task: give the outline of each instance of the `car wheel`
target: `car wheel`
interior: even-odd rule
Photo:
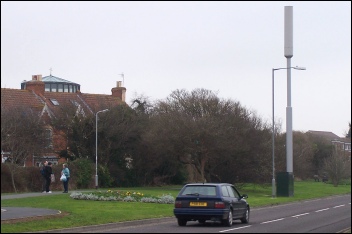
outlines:
[[[187,220],[179,218],[178,219],[178,225],[181,226],[186,226],[187,222]]]
[[[249,223],[249,208],[247,207],[245,214],[245,215],[241,220],[242,223]]]
[[[230,208],[227,218],[228,219],[223,220],[223,224],[226,226],[232,226],[233,222],[233,218],[232,211]]]
[[[201,219],[197,221],[201,224],[204,224],[206,221],[207,220]]]

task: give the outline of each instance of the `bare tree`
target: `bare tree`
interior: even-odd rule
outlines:
[[[155,152],[159,152],[161,157],[172,157],[185,165],[188,169],[189,181],[210,181],[212,180],[234,182],[235,178],[248,176],[250,171],[263,172],[260,168],[267,167],[268,159],[270,155],[262,149],[267,148],[270,141],[270,135],[268,131],[264,134],[262,121],[253,113],[247,110],[238,103],[231,100],[223,100],[217,97],[217,95],[211,91],[203,89],[196,89],[190,92],[183,90],[176,90],[165,100],[159,101],[156,105],[154,111],[151,115],[151,127],[144,137],[147,142],[155,148]],[[263,135],[266,140],[260,140]]]
[[[294,152],[293,159],[294,171],[295,177],[303,179],[312,178],[313,175],[317,173],[314,172],[314,166],[313,162],[314,158],[314,146],[307,135],[305,133],[296,131],[292,134],[294,134],[293,139],[293,154]]]
[[[10,152],[10,156],[7,164],[10,170],[12,184],[15,192],[17,192],[15,179],[15,175],[19,166],[24,166],[29,157],[33,156],[35,154],[40,154],[44,150],[45,140],[43,123],[41,123],[39,113],[27,108],[13,108],[9,109],[1,108],[1,146],[2,150]]]
[[[341,180],[347,176],[348,169],[348,164],[350,164],[347,157],[346,158],[342,150],[338,149],[338,147],[336,147],[333,151],[330,157],[326,158],[324,161],[324,168],[325,170],[328,174],[330,179],[335,187],[337,187]]]
[[[345,134],[346,138],[350,138],[351,140],[351,121],[349,124],[349,129],[347,133]]]

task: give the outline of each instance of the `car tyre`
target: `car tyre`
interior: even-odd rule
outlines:
[[[178,225],[181,226],[186,226],[187,222],[187,220],[179,218],[177,219],[178,221]]]
[[[223,220],[223,224],[226,226],[230,226],[228,227],[232,226],[233,222],[233,217],[232,210],[230,209],[228,214],[227,219]]]
[[[205,219],[201,219],[197,221],[201,224],[205,224],[206,222],[206,220]]]
[[[247,207],[245,214],[245,216],[241,219],[241,223],[249,223],[249,208]]]

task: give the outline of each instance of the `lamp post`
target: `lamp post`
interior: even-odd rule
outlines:
[[[96,169],[95,182],[96,190],[98,187],[98,172],[97,167],[98,151],[98,113],[105,112],[109,110],[107,109],[103,109],[105,110],[98,111],[96,114]]]
[[[295,66],[297,67],[279,68],[273,68],[272,71],[272,198],[276,197],[276,191],[275,172],[275,131],[274,112],[274,72],[277,70],[290,69],[292,68],[298,70],[306,70],[306,68],[304,67],[299,67]]]

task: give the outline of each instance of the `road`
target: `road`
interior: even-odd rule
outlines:
[[[223,227],[220,223],[208,222],[203,225],[196,222],[188,222],[185,227],[178,226],[175,218],[168,218],[155,222],[145,222],[139,223],[133,221],[130,225],[114,224],[85,227],[82,229],[75,229],[74,232],[89,233],[89,232],[120,233],[338,233],[351,227],[351,195],[334,196],[327,198],[318,199],[275,206],[252,209],[249,224],[243,224],[236,220],[231,227]],[[64,232],[56,229],[54,232]],[[65,231],[70,232],[70,230]]]

